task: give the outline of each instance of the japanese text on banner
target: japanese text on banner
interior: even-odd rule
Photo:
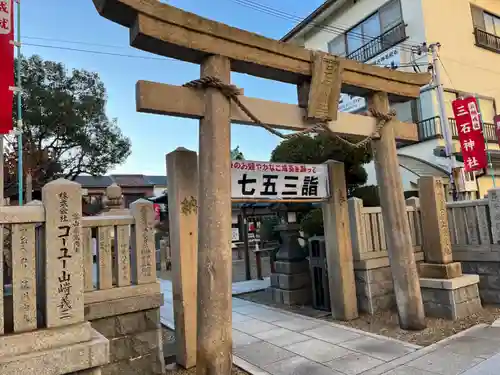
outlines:
[[[454,114],[464,162],[464,167],[466,172],[471,172],[487,168],[487,157],[481,119],[476,99],[472,96],[464,99],[457,99],[452,102],[452,106]]]
[[[231,169],[232,179],[232,198],[245,199],[269,199],[273,200],[280,199],[290,200],[297,199],[322,199],[327,198],[329,194],[328,187],[328,170],[326,165],[314,165],[283,163],[255,162],[251,161],[232,161]]]

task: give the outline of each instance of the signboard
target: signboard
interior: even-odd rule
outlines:
[[[481,119],[476,99],[472,96],[464,99],[457,99],[452,102],[452,106],[454,114],[464,162],[464,168],[466,172],[470,172],[480,170],[487,167],[487,159],[485,143],[482,127]]]
[[[232,228],[232,239],[233,243],[235,241],[239,241],[239,229],[237,228]]]
[[[232,161],[231,167],[232,189],[232,198],[243,199],[263,199],[278,200],[282,199],[286,200],[301,199],[323,199],[329,197],[328,184],[328,170],[325,164],[316,165],[281,163],[260,162],[246,161]]]
[[[155,217],[154,215],[154,220],[156,221],[160,221],[160,215],[161,211],[160,204],[154,203],[153,206]]]
[[[495,117],[494,115],[494,120],[496,135],[498,144],[500,145],[500,115],[496,115]]]
[[[400,66],[401,62],[400,49],[396,46],[373,58],[367,61],[366,63],[388,68],[396,68]],[[365,108],[367,104],[366,99],[362,97],[358,97],[346,94],[341,94],[339,104],[339,111],[344,112],[355,112],[361,110]]]

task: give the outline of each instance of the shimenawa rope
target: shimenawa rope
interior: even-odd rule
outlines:
[[[348,145],[354,148],[366,147],[373,139],[379,136],[379,132],[385,125],[389,121],[395,117],[396,113],[392,108],[389,113],[384,113],[370,108],[367,114],[377,118],[377,125],[375,131],[361,141],[354,143],[333,133],[326,122],[321,122],[310,127],[304,130],[295,132],[290,134],[284,134],[259,120],[239,99],[241,92],[239,88],[231,84],[226,84],[216,77],[208,76],[202,78],[190,81],[183,86],[197,89],[216,88],[226,97],[234,101],[243,112],[258,125],[264,128],[271,133],[283,139],[292,139],[306,134],[323,132],[328,133]]]

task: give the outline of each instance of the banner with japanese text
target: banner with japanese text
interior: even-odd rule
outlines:
[[[495,115],[494,118],[495,129],[497,140],[497,142],[500,146],[500,115]]]
[[[317,165],[282,163],[243,161],[232,161],[231,169],[232,179],[232,198],[239,199],[247,199],[251,200],[256,199],[284,200],[303,199],[323,199],[329,197],[328,180],[328,171],[327,166],[323,164]]]
[[[0,61],[0,134],[8,134],[13,128],[12,110],[13,106],[13,92],[10,88],[14,86],[14,46],[12,42],[14,37],[13,10],[13,0],[0,0],[0,52],[1,56]]]
[[[457,99],[452,102],[452,106],[455,118],[464,164],[464,168],[466,172],[470,172],[480,170],[486,168],[488,163],[487,159],[485,142],[482,127],[482,123],[476,99],[472,96],[464,99]]]

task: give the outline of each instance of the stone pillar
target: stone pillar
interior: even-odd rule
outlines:
[[[166,156],[167,166],[169,219],[170,223],[170,243],[172,251],[172,273],[173,303],[176,344],[177,349],[176,356],[177,363],[186,368],[190,368],[196,366],[197,336],[197,296],[198,214],[197,204],[198,190],[198,175],[192,172],[198,170],[198,158],[196,152],[182,148],[178,148]]]
[[[205,116],[200,120],[199,135],[199,191],[198,248],[198,328],[197,372],[199,375],[218,374],[230,374],[232,367],[232,254],[231,245],[232,239],[231,224],[232,220],[231,205],[231,162],[230,158],[231,108],[230,100],[215,88],[207,88],[204,95],[205,107]],[[230,83],[231,62],[228,58],[219,56],[209,56],[201,63],[201,77],[216,77],[226,84]]]
[[[372,143],[377,180],[379,188],[383,220],[386,231],[386,239],[395,294],[398,310],[400,327],[404,329],[423,329],[426,325],[418,274],[409,225],[406,215],[406,209],[401,178],[397,156],[394,130],[394,126],[390,120],[380,131],[380,138],[374,139]],[[379,92],[372,95],[369,99],[370,108],[383,113],[388,113],[390,109],[387,93]]]
[[[427,315],[455,320],[468,316],[482,309],[478,288],[479,275],[463,275],[460,262],[453,262],[452,251],[444,187],[441,179],[431,176],[424,176],[419,179],[419,191],[423,238],[423,247],[425,263],[420,264],[420,280],[425,311]]]
[[[124,208],[124,202],[122,194],[122,188],[115,183],[114,183],[106,188],[106,193],[104,199],[104,210],[102,215],[126,215],[130,214],[129,210]]]
[[[327,161],[330,190],[331,198],[322,206],[325,238],[326,254],[328,269],[329,290],[332,315],[334,319],[347,320],[351,320],[358,317],[355,282],[353,264],[353,253],[350,232],[344,164],[336,161]]]
[[[269,292],[275,302],[291,305],[296,304],[307,304],[311,302],[312,293],[311,288],[311,281],[309,271],[309,263],[306,258],[307,254],[303,248],[299,245],[299,235],[300,225],[287,223],[283,223],[276,226],[275,230],[279,231],[281,240],[279,249],[276,255],[275,268],[270,277],[271,284]]]

